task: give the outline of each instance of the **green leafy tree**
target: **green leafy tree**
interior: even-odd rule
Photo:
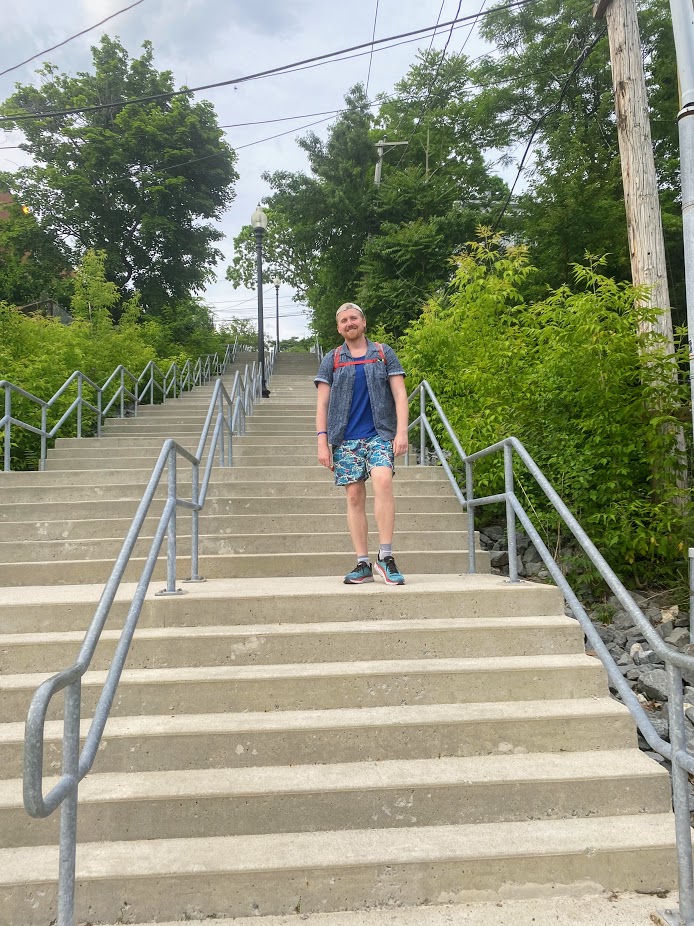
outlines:
[[[682,504],[676,469],[676,438],[673,428],[662,428],[663,423],[675,425],[687,404],[686,388],[669,385],[663,376],[669,362],[665,341],[653,332],[640,333],[640,325],[655,311],[643,306],[643,292],[603,276],[601,262],[575,266],[573,285],[556,288],[540,301],[526,299],[528,279],[537,272],[529,263],[526,247],[500,249],[497,238],[473,244],[456,259],[454,280],[448,292],[430,301],[398,345],[412,387],[424,376],[430,382],[466,451],[472,453],[513,433],[522,441],[618,573],[638,583],[682,581],[686,566],[686,539],[694,527],[691,491]],[[566,541],[566,533],[531,477],[518,467],[518,491],[542,517],[542,527],[553,543]],[[496,455],[476,467],[476,495],[503,491],[503,457]],[[585,559],[576,563],[578,582],[594,583],[595,576]],[[657,492],[651,486],[651,474],[657,468],[662,480]]]
[[[42,226],[28,207],[13,199],[9,202],[0,204],[0,300],[12,305],[23,306],[37,301],[42,297],[47,296],[67,306],[72,283],[70,278],[71,268],[66,252]],[[0,190],[7,191],[7,181],[0,177]]]
[[[529,243],[533,262],[540,269],[542,280],[555,287],[572,280],[572,265],[583,260],[585,252],[606,254],[605,274],[626,281],[631,277],[608,44],[603,23],[593,18],[591,7],[577,1],[540,0],[519,10],[498,10],[484,21],[480,32],[495,45],[495,52],[478,62],[472,71],[476,83],[483,89],[474,98],[479,133],[486,133],[486,148],[513,152],[518,160],[535,132],[521,185],[523,192],[504,216],[502,226],[514,240]],[[654,149],[662,193],[663,222],[672,277],[671,299],[681,300],[681,221],[675,193],[677,140],[674,120],[677,104],[672,28],[665,0],[646,0],[639,18],[650,97]],[[574,66],[584,52],[588,55],[571,77]]]
[[[108,108],[7,123],[25,132],[25,149],[35,158],[35,165],[17,170],[10,182],[20,201],[30,206],[48,235],[80,254],[90,248],[106,252],[106,278],[116,284],[123,295],[139,290],[144,307],[152,313],[177,300],[186,299],[205,285],[222,254],[215,245],[223,235],[209,220],[217,220],[232,199],[236,156],[224,140],[211,104],[182,96],[123,106],[127,98],[170,93],[176,88],[171,73],[154,69],[152,44],[145,41],[141,58],[131,59],[121,43],[105,36],[93,50],[93,73],[61,74],[49,63],[40,70],[41,85],[20,85],[2,107],[3,115],[82,109],[109,102]]]
[[[376,155],[370,136],[371,116],[363,87],[357,86],[345,98],[345,110],[330,130],[325,144],[313,132],[298,141],[308,156],[311,174],[280,172],[263,175],[273,191],[267,199],[268,230],[264,237],[263,246],[267,265],[280,274],[314,310],[314,323],[318,330],[334,330],[334,312],[339,303],[354,297],[360,281],[359,263],[366,238],[374,229],[372,204],[374,197],[373,172]],[[254,232],[248,225],[234,241],[235,256],[226,276],[236,285],[254,286],[256,253]]]

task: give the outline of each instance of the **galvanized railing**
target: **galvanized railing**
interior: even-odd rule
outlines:
[[[96,416],[96,435],[100,437],[103,420],[114,407],[120,418],[124,417],[127,405],[137,414],[138,406],[149,400],[149,404],[175,397],[185,391],[209,381],[212,376],[222,375],[234,361],[237,351],[238,336],[233,345],[228,345],[223,356],[217,353],[199,358],[193,367],[188,359],[182,366],[173,362],[165,373],[154,361],[150,361],[138,378],[121,364],[117,367],[101,387],[81,371],[75,371],[49,400],[44,400],[6,380],[0,380],[0,390],[4,390],[4,413],[0,421],[0,432],[4,432],[4,472],[11,471],[11,440],[12,428],[17,427],[40,437],[39,471],[44,471],[49,439],[53,439],[74,412],[76,420],[76,437],[83,437],[83,413],[85,409]],[[28,400],[40,408],[41,426],[24,421],[13,415],[13,395]],[[52,407],[75,382],[77,395],[59,420],[49,428],[48,419]],[[85,389],[91,390],[91,401],[85,395]],[[107,401],[107,396],[113,387],[113,395]]]
[[[428,439],[458,499],[467,512],[469,573],[476,573],[475,528],[475,509],[484,505],[505,502],[510,582],[519,582],[516,541],[516,518],[520,522],[580,624],[590,646],[605,666],[611,684],[633,716],[644,738],[653,750],[670,761],[677,850],[680,906],[678,918],[672,920],[672,926],[694,926],[694,874],[692,866],[692,832],[690,822],[688,775],[694,773],[694,758],[687,749],[683,700],[683,670],[694,676],[694,657],[686,655],[664,642],[520,441],[514,437],[509,437],[473,454],[466,454],[429,384],[423,380],[409,396],[409,402],[418,401],[418,415],[409,425],[410,431],[419,430],[419,465],[428,465]],[[669,683],[668,711],[670,743],[659,735],[647,713],[632,691],[581,603],[515,493],[514,480],[514,456],[519,458],[650,646],[665,664]],[[474,465],[493,454],[504,454],[504,493],[476,498],[474,492]],[[464,490],[460,488],[432,427],[426,408],[432,407],[465,471]],[[694,626],[694,547],[689,550],[690,602],[690,634]]]
[[[199,512],[203,510],[216,454],[221,466],[231,466],[233,459],[233,435],[245,432],[245,416],[251,412],[262,383],[259,366],[255,361],[242,375],[236,371],[231,391],[227,392],[221,379],[216,381],[196,452],[192,454],[171,438],[164,442],[145,491],[86,634],[75,664],[42,683],[33,696],[26,721],[24,763],[24,805],[30,816],[44,818],[61,807],[57,926],[73,926],[78,797],[79,783],[93,766],[150,582],[166,536],[166,586],[158,595],[184,594],[177,586],[177,508],[191,510],[191,575],[185,582],[205,581],[199,574]],[[81,681],[87,671],[153,500],[166,472],[166,500],[83,745],[80,751]],[[43,793],[44,726],[52,697],[64,690],[63,762],[61,778],[47,794]],[[190,499],[179,497],[179,460],[191,465]],[[211,431],[212,435],[201,481],[200,470]]]

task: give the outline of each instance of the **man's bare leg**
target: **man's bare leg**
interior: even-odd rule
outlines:
[[[392,544],[395,520],[395,500],[393,492],[393,473],[391,468],[387,466],[379,466],[371,469],[370,474],[374,491],[374,512],[378,530],[380,544]]]
[[[347,502],[347,520],[352,541],[357,557],[368,556],[368,525],[365,508],[366,498],[366,488],[364,480],[345,485]]]

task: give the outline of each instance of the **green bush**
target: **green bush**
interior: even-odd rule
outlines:
[[[429,302],[418,320],[410,326],[399,346],[411,388],[422,378],[428,379],[468,454],[513,434],[519,438],[618,574],[636,583],[677,583],[685,571],[687,538],[694,528],[691,492],[677,487],[677,469],[682,460],[676,449],[677,417],[686,406],[687,387],[672,380],[672,361],[658,335],[640,333],[642,324],[653,319],[654,311],[643,306],[643,292],[599,275],[599,261],[575,268],[576,287],[552,290],[542,302],[528,303],[522,295],[531,272],[525,248],[503,249],[493,242],[472,244],[455,261],[455,277],[447,293]],[[560,547],[567,536],[543,494],[520,463],[517,467],[517,493],[530,512],[537,510],[541,529]],[[503,492],[503,457],[499,453],[475,466],[475,495]],[[593,582],[596,576],[581,557],[574,565],[579,581]]]

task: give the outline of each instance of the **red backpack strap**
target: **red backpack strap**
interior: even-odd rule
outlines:
[[[340,364],[340,356],[342,348],[342,344],[333,350],[333,373],[335,373],[339,367],[344,366],[352,365],[349,361],[344,364]],[[373,342],[379,353],[381,361],[385,364],[387,363],[382,343]],[[366,361],[364,362],[371,363],[375,361]]]

